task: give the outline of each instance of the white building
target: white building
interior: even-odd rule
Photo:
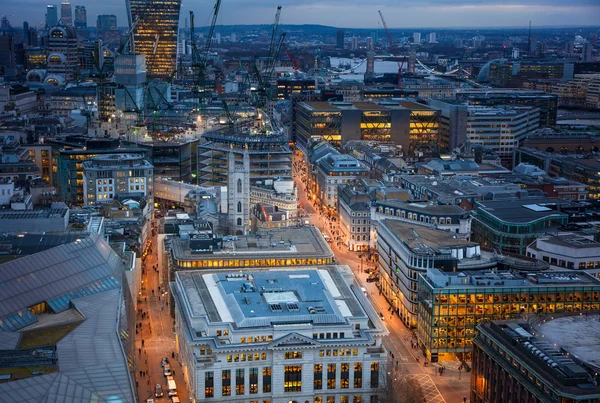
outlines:
[[[436,37],[436,33],[430,33],[428,37],[428,42],[431,43],[437,43]]]
[[[414,33],[413,34],[413,43],[416,44],[420,44],[421,42],[421,33],[416,32]]]
[[[456,237],[452,232],[432,229],[396,220],[387,219],[378,223],[377,232],[377,240],[379,256],[379,268],[381,291],[406,325],[410,327],[416,327],[418,300],[418,275],[425,272],[429,269],[437,268],[443,271],[485,269],[495,267],[497,263],[497,257],[490,253],[481,252],[480,244]]]
[[[83,163],[83,180],[84,206],[90,206],[113,200],[135,199],[139,200],[144,199],[153,204],[153,166],[140,154],[106,154],[94,157],[90,160]]]
[[[491,149],[500,155],[501,160],[512,162],[513,155],[513,151],[528,134],[532,133],[540,127],[539,119],[540,115],[539,109],[532,107],[503,107],[469,106],[467,120],[467,137],[471,143],[480,144]]]
[[[383,374],[387,354],[382,345],[382,337],[388,333],[377,314],[364,295],[351,270],[346,266],[324,266],[319,269],[307,268],[299,270],[277,269],[270,270],[256,269],[248,272],[232,271],[177,271],[171,287],[175,303],[175,325],[179,354],[185,379],[196,402],[303,402],[318,403],[369,402]]]
[[[235,157],[233,152],[229,152],[228,165],[228,173],[227,177],[228,183],[228,208],[227,212],[228,216],[229,232],[234,235],[246,235],[248,232],[250,216],[250,161],[247,147],[243,155],[243,162],[241,165],[236,163]]]
[[[575,233],[556,233],[542,236],[531,243],[527,248],[526,255],[548,263],[552,269],[563,271],[567,269],[586,271],[595,277],[600,278],[600,244],[594,240],[593,234]]]

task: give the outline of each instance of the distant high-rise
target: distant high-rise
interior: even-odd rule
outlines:
[[[72,13],[71,3],[68,1],[63,1],[61,4],[61,19],[63,24],[67,25],[72,26],[73,22]]]
[[[167,78],[176,70],[177,52],[178,24],[181,4],[179,0],[128,0],[128,16],[130,25],[139,16],[141,19],[134,34],[134,44],[135,54],[146,55],[147,72],[148,78]]]
[[[102,14],[97,16],[97,38],[109,44],[114,44],[119,42],[120,38],[120,34],[118,30],[117,23],[117,17],[113,14]]]
[[[84,6],[76,6],[75,9],[75,20],[74,25],[76,29],[87,29],[87,16],[86,7]]]
[[[358,38],[356,37],[352,37],[351,48],[351,50],[358,50],[359,47],[358,42]]]
[[[429,43],[437,43],[436,37],[436,33],[430,33],[429,36]]]
[[[374,65],[374,55],[375,55],[373,51],[368,51],[367,53],[366,70],[364,77],[364,82],[367,83],[371,83],[373,82],[375,78]]]
[[[344,47],[344,30],[337,30],[336,35],[336,48],[341,49],[345,48]]]
[[[591,43],[587,41],[583,43],[582,52],[582,61],[587,62],[592,61],[592,48]]]
[[[421,33],[417,32],[413,33],[413,43],[418,44],[422,43],[421,42]]]
[[[59,86],[76,80],[78,76],[79,64],[79,55],[77,37],[74,28],[67,25],[61,24],[49,30],[48,37],[48,52],[49,52],[47,65],[48,76],[45,82]]]
[[[32,27],[30,27],[28,31],[27,40],[27,44],[31,47],[37,47],[38,45],[38,33],[36,29]]]
[[[46,28],[50,28],[56,26],[58,22],[58,9],[56,5],[47,5],[46,16]]]

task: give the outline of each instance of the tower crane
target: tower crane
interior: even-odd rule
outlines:
[[[402,63],[401,63],[396,50],[395,44],[388,29],[388,27],[386,23],[383,15],[381,11],[379,10],[378,12],[380,16],[383,25],[390,44],[392,56],[394,56],[395,59],[398,65],[398,86],[401,87],[402,81]],[[405,62],[406,60],[402,61]]]
[[[299,70],[299,66],[298,62],[294,57],[294,56],[288,47],[285,43],[283,43],[283,47],[285,50],[288,57],[294,66],[295,72],[297,74]]]
[[[190,11],[190,28],[192,47],[192,68],[194,75],[193,92],[198,95],[199,101],[201,108],[204,104],[205,86],[205,79],[206,69],[208,62],[208,56],[221,3],[221,0],[216,0],[211,23],[204,48],[200,54],[196,44],[194,20],[194,15],[193,11]]]

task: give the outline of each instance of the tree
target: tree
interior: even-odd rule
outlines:
[[[377,391],[378,403],[421,403],[425,402],[425,395],[417,379],[413,377],[404,370],[395,370],[390,367],[380,373],[380,384]]]

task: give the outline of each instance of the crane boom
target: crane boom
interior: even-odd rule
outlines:
[[[282,6],[278,5],[275,18],[272,29],[272,33],[269,47],[268,52],[268,63],[270,62],[273,53],[275,49],[276,43],[277,32],[279,23]],[[267,69],[271,66],[267,65]]]
[[[214,7],[213,16],[209,30],[206,43],[205,46],[202,56],[202,60],[205,61],[207,60],[210,47],[214,33],[216,23],[221,3],[221,0],[217,0]]]
[[[388,29],[388,27],[386,23],[383,15],[381,11],[379,10],[378,12],[380,16],[383,25],[390,44],[392,56],[394,56],[395,59],[398,65],[398,85],[401,86],[402,66],[402,64],[399,59],[396,51],[395,44]]]
[[[298,62],[294,57],[292,53],[288,47],[285,43],[283,43],[283,47],[285,50],[288,57],[292,63],[296,72],[300,69],[299,68]]]

